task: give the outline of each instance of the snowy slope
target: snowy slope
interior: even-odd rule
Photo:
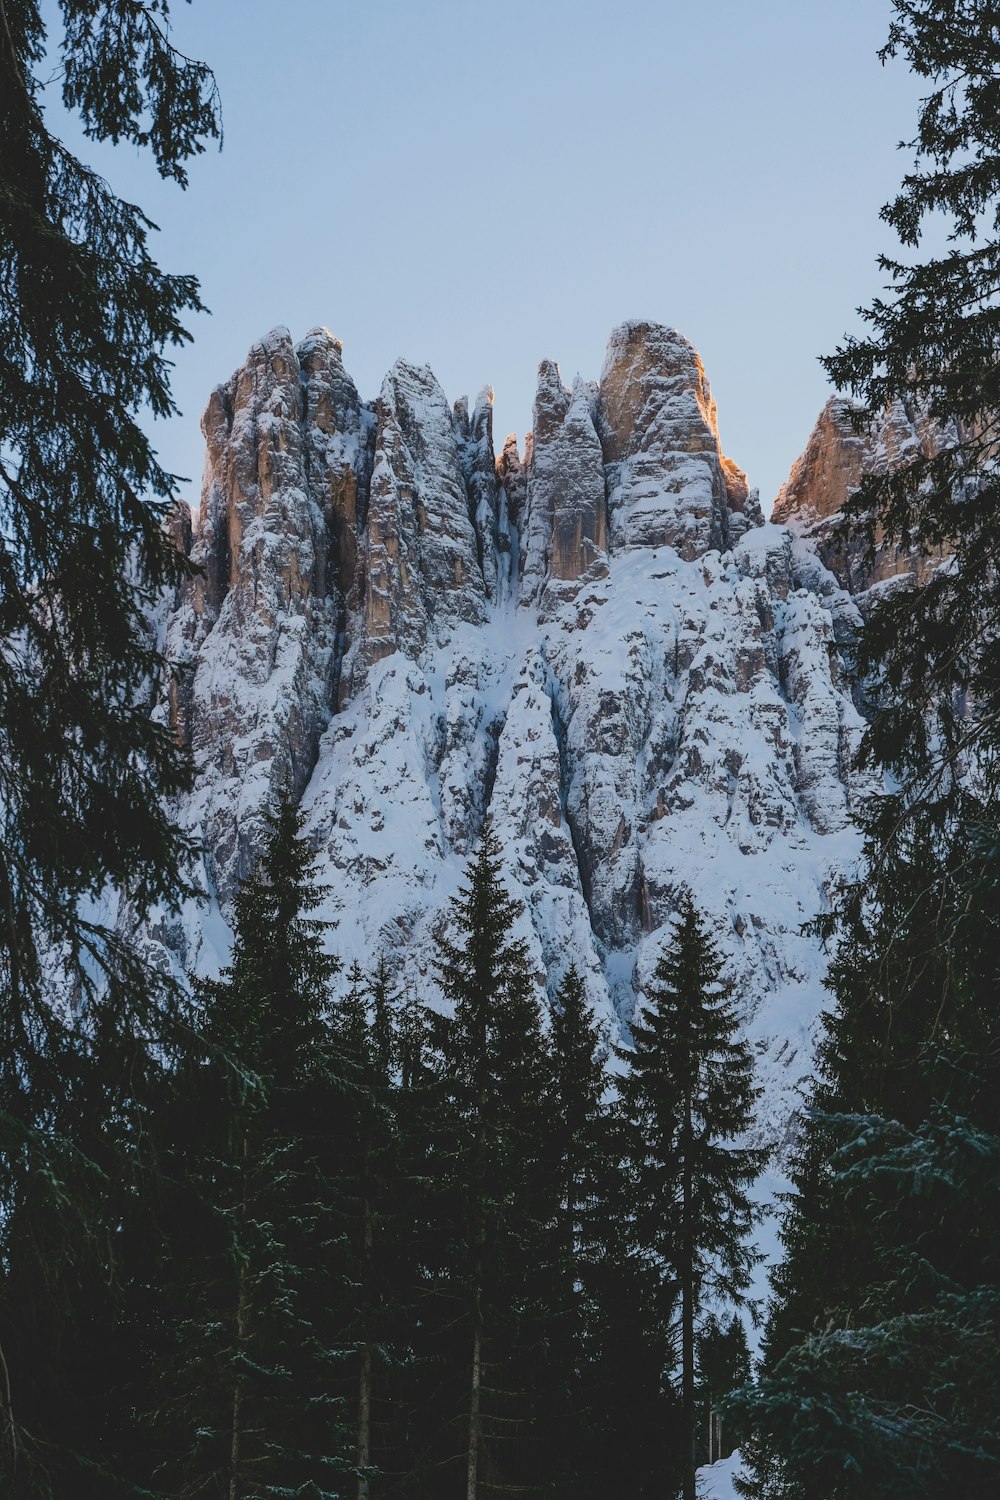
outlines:
[[[488,812],[493,816],[540,980],[553,988],[574,959],[609,1033],[629,1018],[686,884],[712,921],[737,983],[767,1091],[758,1126],[763,1137],[786,1131],[821,1000],[822,954],[800,926],[824,904],[831,876],[857,853],[850,809],[861,792],[849,767],[861,725],[839,677],[837,642],[856,615],[848,597],[797,533],[762,521],[754,492],[720,447],[714,402],[697,353],[676,331],[634,322],[614,331],[600,381],[566,388],[553,362],[541,365],[533,434],[494,461],[490,391],[451,409],[430,370],[398,362],[373,403],[363,402],[343,367],[340,344],[322,329],[295,347],[285,329],[272,331],[208,403],[206,481],[191,548],[205,575],[177,601],[167,625],[168,648],[188,669],[166,708],[196,754],[199,783],[180,813],[205,846],[206,905],[149,930],[150,957],[208,971],[225,956],[225,913],[260,844],[263,810],[283,782],[300,790],[340,953],[429,975],[434,935]]]

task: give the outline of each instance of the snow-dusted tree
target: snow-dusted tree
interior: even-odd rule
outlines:
[[[867,841],[860,879],[844,891],[824,927],[837,941],[830,983],[835,994],[783,1235],[788,1257],[776,1280],[761,1389],[743,1402],[754,1428],[750,1493],[764,1497],[986,1496],[1000,1488],[995,1356],[1000,1249],[995,1189],[987,1187],[997,1147],[996,910],[1000,685],[996,626],[1000,581],[1000,470],[996,461],[1000,407],[1000,111],[1000,18],[993,0],[893,0],[890,33],[881,58],[901,57],[926,85],[911,141],[912,165],[881,216],[899,238],[904,254],[881,259],[890,287],[864,314],[869,328],[824,361],[834,380],[864,403],[862,421],[879,417],[892,401],[935,422],[939,439],[866,478],[847,506],[849,526],[945,559],[923,586],[885,590],[866,621],[858,657],[872,715],[863,748],[870,762],[891,774],[891,789],[866,808]]]
[[[754,1433],[744,1450],[751,1476],[745,1492],[762,1500],[805,1500],[816,1492],[837,1500],[910,1494],[920,1500],[956,1493],[986,1497],[1000,1485],[1000,1387],[986,1349],[1000,1332],[1000,1209],[996,1171],[1000,1156],[1000,1067],[995,1010],[998,922],[989,860],[911,833],[906,858],[896,855],[894,885],[844,932],[830,972],[834,1003],[825,1019],[819,1066],[782,1234],[787,1256],[774,1276],[762,1379],[739,1403]]]

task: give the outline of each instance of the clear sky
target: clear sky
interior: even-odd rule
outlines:
[[[529,428],[537,365],[543,356],[558,360],[565,378],[598,376],[608,331],[626,318],[646,318],[677,326],[701,351],[718,404],[723,446],[759,486],[766,511],[829,392],[817,360],[856,324],[854,310],[879,290],[876,254],[896,248],[878,213],[910,160],[895,144],[913,133],[918,86],[899,61],[883,69],[875,55],[888,27],[890,0],[497,0],[491,5],[438,0],[198,0],[174,8],[176,42],[214,67],[223,99],[225,143],[194,162],[188,192],[160,183],[151,164],[132,149],[81,147],[121,194],[139,202],[161,226],[152,250],[165,269],[197,273],[212,316],[192,320],[195,343],[178,355],[174,386],[184,417],[154,428],[161,458],[191,480],[183,492],[195,502],[202,463],[198,420],[211,387],[232,372],[256,337],[281,322],[297,337],[324,323],[344,341],[345,361],[364,396],[376,395],[383,375],[397,355],[431,365],[451,399],[495,385],[497,438]],[[52,124],[80,148],[79,137],[55,111]]]

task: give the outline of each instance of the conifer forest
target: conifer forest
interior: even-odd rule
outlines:
[[[230,521],[203,505],[198,544],[179,480],[160,463],[145,417],[176,417],[170,374],[203,302],[196,277],[160,269],[148,213],[115,192],[54,119],[73,119],[83,142],[128,147],[182,194],[197,157],[222,139],[222,100],[211,67],[180,49],[166,0],[0,0],[0,1500],[997,1500],[1000,1482],[1000,8],[993,0],[888,0],[881,63],[914,83],[896,189],[881,213],[880,291],[823,364],[842,455],[871,451],[835,509],[780,537],[722,448],[699,356],[674,331],[636,322],[615,333],[600,387],[542,365],[532,441],[495,459],[485,405],[438,409],[431,371],[396,365],[376,403],[361,404],[334,342],[305,341],[254,433],[279,434],[252,485],[287,483],[289,432],[320,431],[300,470],[327,498],[296,490],[312,531],[271,568],[285,636],[260,648],[275,676],[312,630],[314,677],[294,658],[295,706],[264,752],[241,721],[210,766],[202,707],[236,713],[243,657],[225,655],[206,689],[209,631],[249,607],[233,581],[253,553],[253,603],[278,544],[238,507],[240,405],[277,342],[214,395],[202,427]],[[833,841],[854,855],[824,869],[782,949],[760,917],[719,918],[729,868],[696,828],[718,722],[769,672],[765,743],[798,770],[796,823],[760,790],[749,796],[745,839],[779,838],[754,880]],[[789,1032],[814,1049],[791,1104],[773,1102],[770,1055],[753,1026],[794,940],[821,957],[821,1011]],[[675,631],[669,663],[626,618],[622,691],[593,690],[605,734],[580,749],[571,720],[605,658],[618,586],[636,595],[656,558],[641,609],[705,607]],[[445,848],[421,831],[403,906],[390,910],[382,883],[410,808],[415,741]],[[834,827],[802,745],[836,701],[827,779],[852,790]],[[709,617],[722,597],[753,613],[753,643],[726,668]],[[641,756],[625,732],[653,693],[692,704],[687,731],[646,728]],[[523,670],[446,653],[477,630],[527,651]],[[749,774],[731,746],[720,774],[727,828]],[[637,419],[621,390],[666,350],[679,364],[649,380]],[[806,452],[778,501],[791,515],[791,491],[832,473]],[[428,474],[458,496],[455,536],[427,496]],[[642,817],[616,803],[624,778],[649,774]],[[210,801],[239,761],[238,817]],[[639,833],[667,853],[620,868]],[[760,993],[732,955],[758,942]],[[278,695],[265,684],[252,706],[254,734]],[[263,639],[271,596],[238,629]],[[377,760],[384,806],[370,807],[364,778]],[[353,754],[355,782],[323,781]],[[671,440],[666,488],[649,478]]]

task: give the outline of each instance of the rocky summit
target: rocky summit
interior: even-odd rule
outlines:
[[[770,1133],[789,1117],[822,994],[823,955],[801,926],[823,906],[831,880],[858,852],[851,808],[864,790],[850,767],[862,725],[841,674],[838,646],[858,624],[851,591],[868,588],[809,534],[841,506],[862,462],[847,417],[832,404],[781,497],[778,524],[767,523],[741,469],[722,453],[715,405],[698,353],[679,332],[635,321],[613,331],[599,381],[567,384],[555,362],[540,364],[532,433],[495,453],[491,390],[451,406],[430,369],[397,362],[375,400],[363,400],[344,367],[340,341],[317,329],[296,345],[285,329],[272,330],[210,399],[203,421],[207,463],[197,523],[174,528],[201,574],[163,607],[162,630],[179,673],[164,709],[195,754],[198,784],[179,812],[202,847],[205,902],[153,923],[146,936],[151,959],[206,973],[225,961],[230,901],[261,846],[265,810],[285,783],[300,795],[328,897],[332,946],[346,959],[379,955],[412,977],[431,974],[433,941],[487,815],[493,817],[539,979],[553,989],[574,959],[609,1035],[628,1019],[686,886],[710,919],[730,965],[768,1089],[760,1127]]]

